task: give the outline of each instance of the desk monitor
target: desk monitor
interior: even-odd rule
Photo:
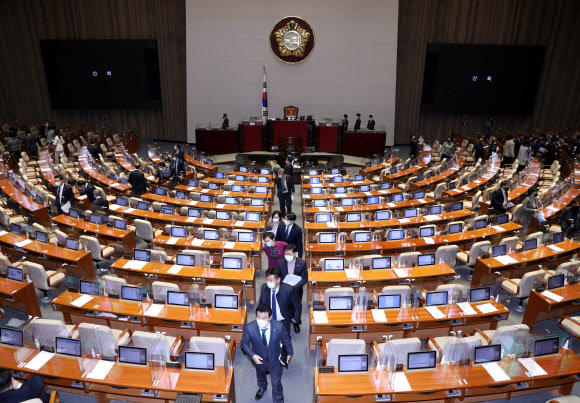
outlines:
[[[364,176],[359,174],[360,175],[355,175],[355,181],[362,181],[364,180]]]
[[[419,233],[419,237],[423,238],[428,237],[433,237],[435,234],[435,228],[433,227],[427,227],[423,228],[420,228]]]
[[[145,210],[145,211],[149,210],[149,205],[148,203],[143,201],[139,201],[137,205],[137,208],[140,210]]]
[[[232,185],[232,190],[230,191],[235,192],[242,192],[243,190],[243,186],[241,185],[234,185],[236,184]]]
[[[422,255],[418,255],[418,265],[419,267],[424,266],[431,266],[435,264],[435,254],[420,254]]]
[[[239,172],[246,173],[250,172],[249,171],[247,167],[240,166],[239,168]]]
[[[309,183],[312,184],[320,184],[320,177],[310,177],[309,179]]]
[[[225,174],[224,173],[216,172],[215,174],[215,178],[218,179],[223,179],[225,178]]]
[[[346,193],[346,188],[344,186],[340,186],[335,188],[335,193],[338,194],[342,194]]]
[[[324,261],[324,271],[340,271],[344,270],[344,263],[345,263],[343,258],[326,258]]]
[[[167,193],[166,189],[158,187],[157,189],[156,187],[155,193],[156,195],[165,196]]]
[[[394,294],[390,295],[379,295],[378,298],[378,309],[397,309],[401,307],[401,295],[399,294]]]
[[[454,180],[452,183],[451,181],[448,185],[448,189],[450,190],[454,190],[456,187],[457,184]]]
[[[552,243],[555,244],[562,242],[563,242],[564,238],[564,232],[554,233],[552,240]]]
[[[432,369],[436,368],[436,351],[422,351],[420,352],[409,352],[407,358],[407,371],[416,370]]]
[[[76,239],[71,238],[67,238],[65,242],[65,248],[68,249],[76,251],[79,251],[79,241]]]
[[[226,196],[225,199],[225,204],[229,205],[233,205],[237,204],[237,198],[235,197],[230,196]]]
[[[417,175],[417,181],[420,182],[424,180],[425,179],[425,175],[424,174],[421,174]]]
[[[185,200],[186,198],[186,193],[183,191],[176,191],[175,196],[175,198],[180,199],[181,199]]]
[[[214,160],[208,159],[204,162],[207,163],[209,165],[213,165],[213,161]]]
[[[264,206],[264,200],[261,198],[252,198],[251,201],[251,206]]]
[[[247,222],[260,222],[260,213],[254,212],[246,212],[246,217],[245,217]]]
[[[315,219],[316,223],[326,223],[331,221],[332,219],[332,215],[329,213],[318,213],[315,215]]]
[[[78,219],[79,217],[79,211],[76,209],[71,208],[69,211],[69,215],[71,218]]]
[[[255,189],[255,193],[260,194],[266,194],[267,192],[267,187],[265,186],[256,186]]]
[[[524,251],[533,250],[533,249],[537,249],[537,238],[530,238],[532,239],[525,240],[524,243]]]
[[[381,189],[386,190],[390,189],[392,187],[392,183],[390,182],[385,182],[387,183],[382,183],[381,188]]]
[[[161,213],[164,214],[172,215],[174,213],[173,208],[172,206],[166,205],[162,205],[161,208]]]
[[[318,175],[318,171],[314,170],[309,170],[308,173],[309,176],[314,176]]]
[[[209,183],[208,184],[208,188],[211,190],[218,190],[219,187],[217,183],[211,182]]]
[[[360,187],[360,191],[362,192],[366,192],[370,191],[370,185],[361,185]]]
[[[356,232],[354,235],[354,242],[357,243],[366,242],[370,242],[371,240],[371,232],[366,231],[364,232]]]
[[[95,296],[99,296],[99,290],[98,283],[96,282],[84,280],[80,280],[79,292],[85,294],[87,294]]]
[[[340,170],[336,168],[332,168],[334,169],[331,169],[331,173],[332,175],[336,175],[340,174]]]
[[[167,291],[167,304],[169,305],[184,306],[189,306],[189,294],[188,292],[176,291]]]
[[[349,207],[354,205],[354,199],[352,198],[345,198],[341,200],[341,206],[344,207]]]
[[[238,310],[238,296],[235,294],[215,294],[215,303],[214,305],[216,309],[231,309]]]
[[[199,209],[193,208],[188,208],[188,217],[200,217],[201,215],[201,211]]]
[[[171,226],[171,235],[172,237],[176,237],[185,238],[187,235],[187,231],[185,227],[173,226]]]
[[[17,347],[24,347],[23,338],[23,330],[12,329],[5,327],[0,327],[0,343],[2,344],[9,345]]]
[[[236,175],[235,177],[235,181],[245,181],[245,177],[242,175]]]
[[[318,236],[318,241],[321,245],[322,244],[336,243],[336,238],[337,234],[333,232],[331,233],[324,233],[320,232]]]
[[[557,274],[559,275],[555,275],[548,277],[548,290],[551,290],[559,288],[564,287],[565,283],[565,274]]]
[[[310,194],[313,195],[318,195],[322,194],[322,188],[315,187],[310,189]]]
[[[393,194],[392,198],[392,202],[400,202],[404,201],[404,195],[399,193],[400,194]]]
[[[117,197],[116,202],[117,205],[124,207],[126,207],[128,203],[127,202],[127,198],[119,197]]]
[[[185,352],[185,363],[184,367],[186,370],[205,371],[215,371],[214,353],[190,352]]]
[[[494,344],[491,345],[475,347],[474,352],[474,365],[483,364],[491,362],[497,362],[501,361],[501,344]]]
[[[10,266],[8,266],[7,269],[7,278],[14,281],[23,282],[24,278],[23,273],[23,269],[18,268]]]
[[[509,221],[509,215],[507,214],[497,215],[497,223],[498,225],[502,225],[508,223]]]
[[[176,265],[183,266],[191,266],[191,267],[195,266],[195,255],[189,254],[178,254],[180,253],[176,254]]]
[[[490,288],[489,286],[486,286],[482,287],[471,288],[469,297],[470,301],[471,302],[476,302],[489,301],[490,299],[491,293]]]
[[[142,289],[141,287],[127,286],[122,286],[121,289],[121,299],[126,300],[142,302]]]
[[[134,249],[134,258],[133,260],[148,262],[152,261],[151,260],[150,256],[151,254],[150,250],[142,249]]]
[[[118,230],[123,230],[124,232],[127,228],[127,223],[125,220],[119,219],[114,219],[114,228]]]
[[[12,223],[10,229],[11,227],[10,232],[17,235],[21,235],[21,228],[20,224],[14,223]]]
[[[270,170],[266,169],[261,169],[260,172],[261,175],[269,175],[271,174]]]
[[[198,185],[198,184],[197,180],[189,179],[188,182],[188,187],[197,187]]]
[[[414,199],[423,199],[421,198],[425,197],[425,192],[423,191],[418,191],[414,193]]]
[[[328,309],[331,311],[345,311],[353,309],[353,296],[337,296],[335,297],[329,297],[329,305]]]
[[[343,183],[344,180],[342,176],[337,176],[333,177],[333,183]]]
[[[462,179],[461,180],[461,186],[464,186],[468,184],[469,183],[469,179],[466,177]]]
[[[362,221],[362,216],[360,212],[356,212],[358,213],[347,213],[346,216],[346,222],[358,222]]]
[[[372,197],[367,197],[367,204],[370,205],[374,205],[379,204],[379,196],[370,196]]]
[[[238,232],[237,236],[237,240],[238,242],[247,243],[251,243],[255,242],[255,233],[253,232],[245,232],[241,231],[243,232]]]
[[[326,207],[327,203],[326,200],[322,199],[315,199],[317,200],[313,200],[313,207]]]
[[[391,217],[391,212],[389,211],[378,211],[375,216],[376,220],[378,221],[389,220]]]
[[[39,242],[46,243],[48,243],[48,233],[47,233],[43,231],[36,231],[35,236],[35,240]]]
[[[427,292],[426,297],[426,306],[430,306],[447,305],[448,297],[448,292],[446,291],[435,291],[433,292]]]
[[[263,176],[259,176],[261,177],[258,177],[258,183],[268,183],[268,178]]]
[[[211,203],[211,196],[206,194],[201,194],[200,197],[200,202],[207,203]]]
[[[81,357],[82,350],[81,349],[81,340],[61,337],[55,337],[56,345],[55,352],[58,354],[72,356]]]
[[[203,232],[203,238],[207,240],[219,240],[219,234],[217,230],[207,229],[206,228]]]
[[[119,363],[124,364],[147,366],[147,352],[146,348],[134,347],[119,345],[118,347],[119,359]]]
[[[438,204],[440,205],[435,205],[430,207],[430,214],[434,215],[443,213],[442,212],[442,205]]]
[[[459,232],[461,232],[463,228],[463,224],[461,223],[456,223],[454,224],[450,224],[449,227],[449,234],[461,233]]]
[[[404,210],[404,217],[407,218],[412,218],[417,217],[417,209],[415,208],[411,208],[413,209],[408,209]]]
[[[89,219],[90,223],[97,225],[102,225],[104,220],[102,219],[106,218],[106,217],[100,214],[90,214]]]
[[[222,265],[223,269],[232,269],[241,270],[242,268],[242,258],[240,257],[225,257],[223,258],[222,259]]]
[[[368,354],[362,354],[358,355],[338,355],[338,373],[361,373],[368,372]]]
[[[216,213],[216,219],[221,220],[230,220],[230,213],[227,211],[218,210]]]
[[[487,224],[487,219],[483,218],[484,219],[479,219],[474,221],[474,229],[476,229],[476,230],[485,228],[485,227]]]
[[[390,256],[388,257],[373,257],[371,261],[371,266],[373,270],[390,269],[391,267],[391,258]]]
[[[404,230],[400,229],[396,230],[389,230],[388,233],[387,239],[390,241],[396,240],[400,240],[404,239]]]
[[[553,337],[546,338],[535,340],[534,345],[534,357],[559,354],[559,339],[558,335]]]
[[[498,246],[493,246],[491,252],[492,257],[494,257],[506,255],[506,245],[496,245]]]
[[[463,210],[463,202],[461,201],[462,202],[457,202],[453,203],[452,207],[452,211],[458,211]]]

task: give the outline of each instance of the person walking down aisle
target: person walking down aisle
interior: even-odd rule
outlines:
[[[296,214],[291,212],[291,213],[286,214],[284,222],[285,225],[279,225],[276,235],[276,241],[282,241],[288,244],[292,244],[296,245],[298,252],[298,257],[302,259],[303,253],[303,243],[302,228],[295,224],[296,218]]]
[[[282,281],[291,285],[294,289],[300,301],[302,301],[303,291],[303,287],[308,281],[308,273],[306,261],[296,256],[297,252],[297,248],[295,244],[285,245],[283,258],[278,260],[277,267],[280,271],[282,275]],[[298,323],[294,323],[294,329],[295,333],[300,333],[300,320]],[[286,281],[287,275],[295,276],[293,281]]]
[[[292,177],[289,175],[285,175],[283,170],[279,170],[278,175],[276,179],[276,188],[280,205],[280,210],[282,215],[284,215],[288,212],[289,214],[292,210],[292,203],[295,192],[295,189]]]

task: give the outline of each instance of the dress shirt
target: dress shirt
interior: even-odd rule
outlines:
[[[295,259],[291,262],[287,262],[288,271],[288,275],[293,275],[294,273],[295,266],[296,262],[296,259]]]
[[[277,294],[279,290],[279,287],[278,287],[274,289],[271,289],[271,294],[270,298],[272,298],[272,296],[275,292],[276,294],[276,318],[278,321],[282,321],[285,319],[280,310],[280,306],[277,300]],[[268,335],[267,339],[269,340],[269,332]]]
[[[268,346],[269,345],[270,339],[270,333],[271,327],[269,322],[268,325],[266,329],[265,335],[267,342]],[[260,336],[262,335],[262,331],[263,329],[259,327],[260,332]]]

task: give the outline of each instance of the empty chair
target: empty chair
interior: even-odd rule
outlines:
[[[163,231],[159,229],[155,230],[149,221],[138,219],[134,219],[134,223],[136,231],[135,236],[149,243],[151,243],[156,237],[161,235]]]
[[[393,295],[397,294],[401,295],[401,304],[410,304],[411,298],[412,290],[410,286],[406,285],[396,285],[392,286],[384,286],[379,295]]]
[[[461,298],[462,295],[466,296],[469,291],[469,286],[462,284],[456,284],[451,283],[447,284],[441,284],[436,287],[435,291],[441,292],[442,291],[446,291],[448,294],[448,301],[452,300],[457,301]]]
[[[190,338],[188,351],[192,352],[213,353],[214,355],[214,362],[215,366],[224,366],[226,353],[228,350],[228,343],[222,337],[210,337],[194,336]],[[231,347],[229,352],[231,361],[233,361],[233,354],[234,347],[233,340],[230,345]]]
[[[354,230],[356,231],[351,231],[349,238],[354,241],[356,237],[357,234],[367,233],[369,231]]]
[[[397,262],[397,266],[402,267],[412,267],[417,265],[418,260],[418,256],[421,255],[421,252],[404,252],[406,253],[401,253],[398,257]]]
[[[93,261],[97,263],[97,269],[99,269],[99,263],[104,260],[110,257],[115,253],[115,249],[110,246],[101,246],[97,238],[91,236],[81,235],[79,239],[80,239],[80,243],[86,245],[90,251],[92,256]]]
[[[159,281],[154,281],[152,284],[153,299],[160,299],[167,300],[167,291],[180,291],[179,287],[177,284]]]
[[[218,294],[234,295],[235,293],[233,287],[229,286],[220,286],[216,285],[214,286],[206,286],[204,290],[205,296],[205,302],[215,305],[215,295]]]
[[[6,256],[1,252],[0,253],[0,269],[2,269],[5,273],[6,271],[8,266],[17,267],[19,267],[23,264],[20,262],[12,262],[10,258]]]
[[[323,300],[325,307],[329,307],[329,302],[331,297],[352,297],[354,300],[354,289],[350,287],[336,287],[332,288],[327,288],[324,292]]]
[[[133,346],[147,349],[148,359],[157,360],[161,358],[167,361],[176,361],[185,345],[183,336],[176,337],[168,336],[163,334],[140,331],[134,331],[132,335],[132,340]]]
[[[88,339],[88,343],[98,339],[98,343],[94,347],[100,347],[100,351],[95,351],[95,353],[105,356],[116,356],[118,352],[118,345],[127,345],[131,340],[131,333],[129,329],[112,329],[107,326],[83,322],[79,324],[76,330],[76,336],[83,342],[83,338]]]
[[[544,233],[539,231],[528,235],[523,239],[522,244],[518,244],[516,247],[517,251],[523,248],[523,244],[527,241],[529,240],[536,239],[536,240],[538,247],[541,243]]]
[[[248,267],[247,255],[245,253],[241,252],[224,252],[222,256],[222,262],[224,258],[241,258],[241,267],[244,268]]]
[[[447,246],[442,246],[438,248],[435,254],[435,262],[437,263],[441,262],[445,263],[452,268],[454,268],[457,260],[457,256],[459,249],[457,245],[445,245]]]
[[[450,349],[452,344],[458,337],[451,335],[432,338],[434,337],[429,337],[426,343],[427,349],[433,351],[433,350],[437,352],[437,362],[441,361],[442,355],[449,354],[454,354]],[[471,351],[476,347],[482,346],[482,338],[475,336],[462,337],[460,342],[459,340],[455,341],[462,344],[465,343],[465,347],[466,347]],[[448,358],[452,358],[448,356]]]
[[[54,233],[56,237],[56,241],[58,245],[65,245],[68,235],[65,233],[55,228]]]
[[[426,197],[433,199],[437,201],[440,201],[442,197],[442,194],[446,187],[446,183],[438,183],[433,192],[428,192],[426,193]]]
[[[480,339],[482,345],[500,344],[504,347],[506,354],[509,354],[513,344],[518,338],[518,334],[529,333],[529,327],[524,324],[520,324],[516,325],[508,325],[499,327],[495,330],[486,330],[482,331],[477,328],[473,335],[471,335]]]
[[[464,223],[461,221],[454,221],[449,223],[445,226],[445,230],[448,234],[451,226],[456,225],[460,225],[462,230],[464,227]]]
[[[413,352],[417,352],[421,350],[421,340],[416,337],[410,337],[408,338],[391,340],[390,343],[392,347],[392,350],[386,353],[395,353],[396,364],[400,364],[407,365],[408,353]],[[382,343],[377,343],[376,341],[372,341],[372,347],[380,354],[376,354],[375,357],[380,358],[385,351],[386,342]]]
[[[506,253],[510,253],[515,251],[518,243],[521,240],[516,236],[512,236],[514,237],[508,237],[504,238],[500,241],[499,245],[506,245]]]
[[[559,322],[559,326],[566,331],[575,337],[580,339],[580,316],[564,316]]]
[[[156,249],[151,249],[150,252],[150,258],[151,262],[156,262],[154,261],[160,262],[164,262],[168,260],[169,260],[167,255],[165,251],[164,250]]]
[[[580,397],[572,395],[564,395],[557,397],[553,397],[546,401],[546,403],[580,403]]]
[[[479,209],[481,200],[482,192],[480,189],[474,196],[472,200],[472,201],[465,200],[463,203],[464,204],[464,208],[466,208],[470,210],[475,210]]]
[[[195,265],[204,265],[204,264],[209,262],[210,256],[209,251],[205,250],[192,250],[186,249],[180,252],[180,253],[192,255],[196,256],[195,257]]]
[[[397,185],[398,188],[405,191],[409,189],[411,184],[412,183],[417,181],[417,176],[413,176],[409,178],[405,184],[401,184],[403,183]]]
[[[231,237],[237,241],[239,232],[240,233],[254,233],[254,231],[245,229],[233,229],[231,233]]]
[[[71,337],[74,330],[75,325],[66,325],[62,320],[54,319],[36,318],[27,324],[25,330],[30,336],[30,340],[38,339],[41,346],[55,348],[55,337],[62,337],[66,338]]]
[[[108,293],[111,293],[120,295],[121,293],[122,286],[126,286],[128,285],[127,281],[123,278],[121,278],[111,275],[106,275],[101,278],[106,281],[106,287],[108,291]]]
[[[529,297],[532,289],[542,284],[545,274],[544,270],[536,270],[525,274],[521,279],[504,279],[501,284],[501,288],[505,290],[510,294],[519,299],[519,304],[515,311],[523,312],[522,304],[525,299]]]
[[[48,292],[58,285],[66,280],[66,271],[62,270],[55,271],[49,270],[45,270],[44,267],[39,264],[28,261],[25,261],[22,266],[27,272],[35,287],[43,292],[44,296],[43,302],[47,302],[51,299],[48,296]]]
[[[475,265],[477,258],[486,255],[491,245],[491,241],[480,241],[472,244],[470,251],[459,251],[457,254],[457,259],[458,259],[467,265],[471,267]]]
[[[352,339],[333,339],[325,343],[323,338],[323,343],[324,343],[322,350],[327,352],[325,357],[323,353],[322,359],[323,365],[329,366],[338,367],[338,359],[340,355],[345,355],[366,354],[366,345],[364,340]]]

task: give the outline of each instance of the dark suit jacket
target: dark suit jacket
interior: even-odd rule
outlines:
[[[184,155],[185,155],[183,150],[177,150],[179,151],[174,151],[173,155],[177,155],[178,159],[182,161],[184,160]]]
[[[354,127],[354,131],[356,131],[360,130],[361,124],[361,119],[356,119]]]
[[[494,209],[499,212],[502,213],[506,211],[504,207],[503,206],[504,200],[504,196],[503,189],[499,188],[492,193],[490,200],[490,208]],[[506,197],[507,199],[507,194]]]
[[[39,129],[39,136],[46,138],[48,135],[48,131],[53,130],[55,130],[55,127],[50,125],[48,125],[48,129],[45,125],[42,125]]]
[[[519,155],[519,150],[522,144],[519,138],[514,140],[514,154],[517,159],[518,153]]]
[[[29,133],[27,136],[27,148],[28,152],[36,154],[38,150],[37,144],[36,141],[36,135]]]
[[[286,349],[288,355],[293,355],[293,348],[290,338],[283,325],[279,322],[271,320],[269,325],[270,327],[270,340],[267,348],[263,345],[260,329],[256,321],[252,321],[247,325],[242,337],[241,343],[241,347],[245,354],[249,357],[256,368],[263,372],[268,369],[265,363],[258,365],[252,359],[253,355],[257,355],[263,359],[267,357],[269,362],[270,367],[281,367],[279,359],[282,349],[280,341]]]
[[[276,294],[276,301],[280,308],[280,312],[285,319],[288,320],[295,319],[293,320],[300,324],[301,308],[301,302],[294,288],[286,283],[281,282],[278,290]],[[272,308],[271,303],[271,289],[264,283],[261,288],[258,306],[261,304],[266,304]]]
[[[295,264],[294,271],[294,275],[300,276],[303,279],[294,286],[299,296],[303,295],[302,294],[302,286],[308,282],[308,269],[307,271],[306,261],[300,258],[297,258]],[[281,270],[282,274],[282,279],[283,281],[288,274],[288,262],[283,258],[278,260],[277,268]]]
[[[101,211],[108,212],[109,210],[109,202],[104,198],[96,198],[92,203],[92,210],[93,212],[97,211]]]
[[[285,175],[286,183],[287,188],[290,193],[295,193],[295,189],[293,181],[291,176],[289,175]],[[281,178],[278,176],[276,179],[277,193],[278,197],[282,197],[283,193],[283,187]]]
[[[483,159],[484,157],[484,151],[483,142],[479,141],[477,141],[475,147],[474,160],[476,163],[478,159],[481,158]]]
[[[410,143],[410,156],[416,156],[418,152],[419,141],[417,140],[411,140]]]
[[[42,376],[38,375],[34,375],[33,377],[23,382],[19,389],[10,389],[0,394],[0,402],[7,403],[17,403],[36,398],[40,398],[45,403],[49,403],[50,395],[47,394]]]
[[[292,163],[288,163],[284,168],[284,174],[292,177],[294,172],[294,169]]]
[[[577,212],[575,220],[573,220],[573,206],[569,206],[564,209],[560,215],[559,220],[561,227],[562,232],[566,234],[571,227],[573,221],[574,222],[575,228],[578,229],[580,225],[580,210]]]
[[[102,152],[100,148],[96,145],[94,144],[92,144],[87,147],[87,151],[92,155],[94,159],[98,160],[99,159],[99,155],[103,153]]]
[[[342,124],[344,132],[346,132],[347,131],[349,122],[348,119],[343,119],[342,122]]]
[[[65,184],[63,188],[62,195],[62,203],[60,203],[60,201],[58,197],[58,187],[55,187],[54,194],[56,198],[56,203],[58,207],[59,207],[65,204],[70,200],[71,204],[74,199],[74,193],[72,187],[66,184]]]
[[[302,229],[298,225],[294,224],[291,229],[289,236],[286,239],[286,227],[282,222],[278,227],[276,235],[276,241],[283,241],[289,244],[293,244],[297,246],[298,250],[298,255],[301,259],[303,255],[303,250]]]
[[[374,118],[373,120],[369,120],[367,124],[367,129],[370,130],[374,130],[375,126],[375,123]]]
[[[128,182],[132,187],[133,192],[140,194],[145,193],[148,187],[144,173],[134,168],[129,174],[128,178]]]
[[[229,119],[227,118],[223,120],[222,126],[222,130],[224,130],[228,128],[229,124]]]
[[[181,173],[185,172],[185,166],[182,160],[178,158],[177,163],[177,170],[175,166],[175,161],[172,160],[171,163],[170,168],[172,176],[181,174]]]
[[[85,190],[80,190],[80,195],[87,195],[87,199],[92,203],[95,199],[94,193],[95,187],[92,183],[88,182],[85,188]]]

